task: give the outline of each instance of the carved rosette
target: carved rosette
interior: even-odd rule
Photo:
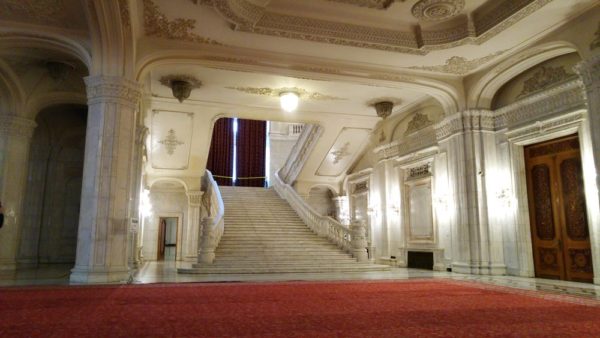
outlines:
[[[122,77],[112,76],[91,76],[85,78],[85,80],[87,91],[88,104],[92,105],[97,103],[109,101],[120,104],[128,105],[136,108],[142,96],[141,85],[136,82],[128,80]]]
[[[0,115],[0,135],[3,136],[7,135],[7,136],[24,138],[28,139],[32,137],[34,130],[37,125],[33,120],[31,120],[12,115]]]
[[[459,14],[464,8],[465,4],[464,0],[421,0],[414,5],[411,10],[414,17],[423,21],[437,21],[446,20]]]

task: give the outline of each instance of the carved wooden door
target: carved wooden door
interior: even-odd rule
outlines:
[[[592,282],[593,276],[591,253],[587,219],[578,136],[571,136],[534,145],[525,148],[529,209],[536,277]]]

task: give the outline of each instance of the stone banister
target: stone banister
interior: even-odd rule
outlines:
[[[285,199],[307,225],[310,229],[320,236],[326,237],[340,248],[345,251],[352,254],[359,261],[367,261],[366,250],[367,242],[358,238],[353,241],[352,234],[365,234],[356,228],[364,227],[363,223],[354,221],[353,226],[353,231],[329,216],[322,216],[303,200],[291,186],[283,182],[279,176],[279,171],[274,175],[273,184],[274,188],[281,198]]]
[[[213,263],[215,256],[215,251],[219,243],[224,230],[224,205],[219,188],[210,171],[206,170],[204,178],[205,187],[206,191],[204,192],[202,204],[206,212],[207,216],[202,219],[199,234],[198,263]]]

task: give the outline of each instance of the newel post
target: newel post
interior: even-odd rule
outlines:
[[[367,246],[366,233],[366,224],[362,221],[357,220],[353,220],[350,227],[351,233],[352,255],[360,262],[367,262],[368,260]]]
[[[206,217],[202,219],[201,224],[202,229],[201,232],[199,244],[200,246],[198,252],[198,263],[207,263],[212,264],[215,258],[215,246],[214,225],[215,219],[212,217]]]

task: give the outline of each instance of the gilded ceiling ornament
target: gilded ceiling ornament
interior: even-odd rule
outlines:
[[[329,0],[329,1],[345,3],[357,6],[378,9],[383,10],[381,9],[386,9],[395,1],[393,0]],[[404,1],[406,0],[402,0],[400,1]]]
[[[469,60],[461,56],[454,56],[448,59],[444,65],[428,66],[414,66],[408,68],[412,69],[447,73],[459,75],[464,75],[486,63],[496,57],[502,54],[505,51],[500,51],[480,58]]]
[[[254,87],[224,87],[228,89],[240,91],[246,93],[255,95],[266,96],[279,97],[281,93],[289,92],[293,92],[297,94],[301,99],[316,100],[346,100],[348,99],[328,95],[316,92],[310,92],[304,89],[296,87],[276,88],[260,87],[262,88]]]
[[[201,36],[193,32],[197,20],[177,18],[173,20],[169,20],[166,15],[160,12],[158,6],[151,0],[143,0],[144,10],[144,27],[146,35],[173,40],[177,40],[216,45],[222,45],[222,44],[212,39]]]
[[[346,157],[352,154],[347,150],[350,146],[350,142],[346,142],[340,149],[332,151],[331,154],[333,157],[333,164],[337,164]]]
[[[183,145],[184,143],[177,139],[176,132],[172,129],[171,128],[168,132],[167,137],[164,139],[159,141],[159,143],[164,145],[166,149],[168,155],[173,155],[175,150],[179,145]]]
[[[409,122],[406,130],[404,134],[405,136],[413,133],[424,128],[433,124],[433,122],[429,119],[427,115],[417,112]]]
[[[413,16],[418,19],[424,21],[437,21],[446,20],[459,14],[464,8],[465,4],[464,0],[421,0],[414,5],[411,10]]]
[[[600,47],[600,23],[599,23],[597,31],[595,33],[595,37],[593,41],[591,42],[590,46],[590,50],[593,50]]]
[[[552,66],[541,66],[527,79],[523,82],[523,88],[521,92],[516,98],[520,98],[541,90],[553,85],[572,78],[576,75],[568,72],[564,69],[564,66],[550,67]]]

